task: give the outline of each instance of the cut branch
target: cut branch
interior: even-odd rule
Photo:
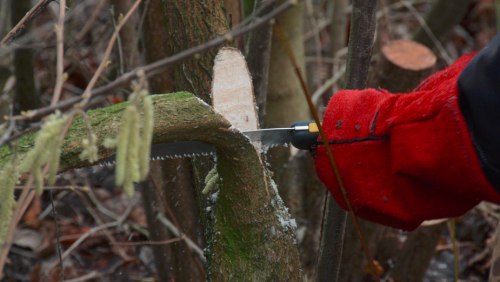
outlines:
[[[290,219],[272,181],[267,175],[267,171],[261,163],[258,153],[246,137],[235,130],[230,129],[231,125],[204,103],[194,96],[185,92],[153,96],[155,107],[155,126],[153,136],[153,144],[183,141],[200,141],[217,147],[218,171],[221,178],[215,209],[217,220],[214,226],[213,252],[208,254],[215,262],[214,269],[222,269],[226,271],[211,274],[214,280],[248,281],[257,275],[263,279],[271,276],[280,281],[299,281],[300,270],[288,267],[298,264],[298,255],[295,243],[294,224]],[[101,160],[114,154],[114,149],[106,149],[103,145],[104,138],[118,134],[119,123],[118,118],[129,103],[125,102],[109,107],[88,112],[96,136]],[[69,130],[62,148],[61,171],[90,165],[87,161],[81,161],[78,156],[83,148],[81,142],[86,135],[84,118],[78,116]],[[35,134],[31,133],[20,138],[19,152],[22,157],[33,145]],[[0,149],[0,166],[3,166],[13,152],[7,145]],[[248,255],[257,252],[259,257]],[[270,196],[265,192],[268,185]]]

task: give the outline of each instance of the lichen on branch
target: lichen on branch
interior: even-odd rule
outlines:
[[[214,209],[215,221],[213,236],[208,254],[214,262],[213,269],[224,269],[223,272],[212,273],[212,280],[255,281],[300,281],[300,265],[295,239],[295,229],[287,211],[275,189],[268,189],[272,182],[256,150],[246,137],[237,130],[230,129],[231,125],[208,105],[189,93],[178,93],[150,96],[154,107],[154,127],[152,137],[152,144],[186,141],[198,141],[217,147],[217,170],[220,177],[218,196]],[[97,140],[96,142],[100,161],[116,153],[115,149],[103,147],[104,138],[114,137],[118,134],[120,126],[120,117],[131,102],[125,102],[110,107],[89,111],[88,116]],[[77,116],[68,131],[62,147],[60,172],[89,165],[88,161],[80,160],[79,155],[83,148],[83,139],[87,136],[84,118]],[[33,145],[34,134],[27,134],[20,139],[19,154],[25,154]],[[13,153],[8,146],[0,147],[0,165],[2,168]]]

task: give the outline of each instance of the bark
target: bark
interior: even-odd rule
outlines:
[[[7,29],[9,17],[8,18],[10,8],[10,4],[11,0],[0,0],[0,36],[2,39],[5,35],[7,31],[6,29]]]
[[[207,1],[160,0],[167,32],[167,44],[170,55],[198,45],[227,32],[229,27],[222,0]],[[207,103],[211,105],[211,86],[213,74],[214,59],[219,49],[215,48],[195,58],[178,64],[174,69],[175,90],[180,91],[190,91]],[[206,211],[208,207],[212,208],[213,203],[209,198],[201,194],[204,187],[204,180],[209,171],[214,167],[215,163],[211,158],[199,157],[192,160],[193,174],[195,178],[195,188],[198,194],[197,198],[201,219],[209,252],[214,252],[212,241],[216,236],[214,226],[214,219],[212,212]],[[210,279],[214,279],[216,271],[211,272],[212,269],[217,269],[213,257],[209,256],[206,267]],[[191,166],[187,167],[185,162],[185,166],[180,168],[181,171],[191,170]],[[192,222],[200,223],[198,218]]]
[[[205,238],[200,216],[200,211],[197,204],[195,183],[194,185],[191,163],[189,159],[184,158],[157,162],[161,167],[159,170],[163,179],[163,183],[160,188],[163,195],[161,195],[172,210],[180,227],[182,232],[196,243],[202,249],[206,247]],[[190,251],[185,241],[169,245],[168,251],[162,255],[169,262],[163,267],[168,267],[171,276],[177,281],[206,281],[205,272],[198,266],[202,264],[198,260]],[[174,237],[167,237],[163,240],[166,240]]]
[[[497,26],[497,31],[500,31],[500,19],[499,21],[500,17],[500,0],[495,0],[495,9],[497,21],[497,23],[496,28]]]
[[[151,185],[146,186],[144,192],[149,194],[150,203],[166,203],[173,210],[182,232],[192,239],[201,247],[205,248],[205,240],[198,207],[196,203],[196,196],[194,184],[192,177],[192,167],[189,159],[176,159],[155,162],[151,162],[151,171],[158,171],[154,175],[161,194]],[[197,260],[189,250],[185,242],[178,243],[162,246],[161,250],[155,248],[155,259],[161,281],[168,281],[172,278],[176,281],[202,281],[206,279],[205,275],[199,266]],[[157,0],[150,0],[148,7],[143,7],[148,10],[144,21],[143,38],[145,54],[145,60],[150,63],[160,60],[170,55],[167,48],[168,36],[161,3]],[[168,93],[174,91],[173,69],[169,68],[148,79],[150,91],[154,93]],[[172,238],[172,234],[163,231],[164,227],[156,218],[157,212],[147,213],[149,229],[159,230],[160,234],[156,240],[167,240]],[[165,213],[165,206],[159,211]],[[165,216],[170,217],[167,213]]]
[[[199,45],[227,32],[229,27],[223,5],[223,1],[219,0],[207,1],[161,0],[166,22],[168,35],[168,47],[171,54],[175,54],[186,49]],[[188,91],[196,95],[209,104],[211,104],[210,92],[211,86],[214,59],[219,49],[215,48],[200,55],[199,58],[194,58],[181,62],[174,68],[175,86],[177,90]]]
[[[150,0],[148,7],[143,7],[147,10],[147,14],[144,20],[142,35],[142,39],[144,43],[144,57],[147,64],[155,62],[170,55],[166,47],[168,43],[167,30],[165,25],[165,21],[162,6],[159,0]],[[148,80],[149,86],[152,93],[170,93],[174,91],[173,68],[167,68],[159,73],[149,77]]]
[[[258,153],[248,139],[236,130],[230,130],[231,125],[204,103],[190,93],[178,93],[154,96],[155,114],[155,126],[153,136],[153,144],[185,141],[199,141],[217,147],[218,163],[218,170],[220,177],[220,189],[213,198],[217,197],[212,212],[217,220],[214,224],[210,250],[206,255],[213,263],[211,279],[215,281],[300,281],[300,271],[293,224],[277,192],[275,185],[267,175],[267,171],[262,164]],[[129,103],[125,102],[106,108],[99,109],[88,112],[98,144],[100,161],[114,153],[114,149],[107,149],[101,146],[105,137],[112,137],[118,133],[117,119]],[[78,116],[71,126],[63,143],[61,159],[61,172],[69,169],[87,166],[90,163],[80,161],[78,155],[83,148],[81,142],[86,135],[84,119]],[[19,150],[21,157],[33,146],[35,134],[27,134],[20,139]],[[14,152],[7,145],[0,148],[0,164],[2,168]]]
[[[252,244],[253,240],[267,239],[274,238],[277,227],[267,228],[268,224],[260,223],[260,215],[251,208],[243,214],[228,210],[228,203],[243,202],[250,205],[249,199],[240,191],[230,197],[221,191],[218,195],[217,204],[213,208],[212,197],[207,197],[199,193],[204,186],[203,181],[209,170],[213,168],[213,163],[204,158],[197,158],[193,161],[195,180],[197,184],[198,200],[207,241],[207,274],[210,280],[229,280],[242,281],[246,280],[261,281],[273,280],[286,281],[295,281],[300,279],[300,267],[296,247],[291,245],[284,245],[277,241],[273,241],[272,245],[264,244]],[[225,33],[228,29],[228,25],[225,12],[221,0],[215,1],[198,1],[162,0],[169,36],[169,48],[172,54],[197,45]],[[218,48],[202,54],[197,58],[181,63],[175,70],[176,89],[189,90],[209,104],[212,102],[210,97],[213,72],[213,62]],[[272,190],[267,201],[260,197],[264,196],[250,185],[244,183],[247,179],[234,177],[229,179],[246,187],[252,191],[252,196],[260,202],[250,204],[257,211],[262,204],[271,209],[273,203],[282,202],[278,195]],[[226,182],[225,172],[237,170],[238,166],[225,164],[225,155],[218,154],[217,166],[220,174],[224,180],[223,187]],[[247,217],[258,221],[249,224],[261,225],[258,232],[249,231],[245,222]],[[266,263],[270,260],[275,261],[277,254],[286,264]],[[263,255],[272,249],[280,249],[281,254],[275,252],[272,256]],[[294,238],[294,227],[287,230],[287,238]],[[245,161],[249,168],[257,164]],[[261,178],[250,178],[254,181],[260,181]],[[267,178],[267,183],[271,184],[271,179]],[[226,204],[220,204],[222,198]],[[234,147],[240,147],[235,142]]]
[[[403,40],[399,40],[383,46],[380,54],[381,59],[376,68],[377,72],[375,75],[376,85],[384,89],[386,89],[394,93],[407,93],[411,91],[419,85],[421,81],[429,76],[433,72],[437,58],[430,49],[423,45],[412,41]]]
[[[0,123],[1,125],[5,121],[4,116],[8,116],[9,114],[9,108],[12,101],[10,93],[6,93],[2,95],[0,95]],[[3,90],[7,82],[11,75],[11,72],[8,67],[0,66],[0,91],[4,91]]]
[[[369,66],[371,59],[373,43],[373,39],[376,25],[376,5],[377,1],[372,0],[368,1],[357,0],[353,0],[352,9],[350,37],[349,35],[348,53],[344,89],[365,89],[367,83]]]
[[[255,98],[259,113],[259,119],[262,127],[264,119],[266,107],[268,80],[269,69],[271,50],[271,43],[273,27],[270,25],[263,25],[246,36],[246,41],[247,43],[245,52],[248,64],[248,67],[252,76]],[[259,16],[266,14],[275,8],[277,0],[262,0],[257,3],[260,5],[270,1],[274,3],[263,10]],[[246,2],[255,2],[253,1],[243,1]]]
[[[339,281],[361,281],[367,273],[367,269],[369,269],[368,261],[365,254],[360,240],[354,225],[352,218],[348,215],[346,225],[344,246],[342,260],[342,266],[339,275]],[[361,229],[369,250],[371,254],[374,254],[377,248],[377,244],[382,238],[387,227],[377,224],[358,218]]]
[[[241,1],[228,0],[224,0],[224,4],[227,12],[227,17],[229,21],[230,26],[233,27],[242,21],[243,17],[243,10],[241,6]]]
[[[34,71],[34,62],[33,58],[34,52],[30,49],[17,49],[14,53],[14,73],[16,78],[14,104],[14,112],[17,116],[22,111],[27,111],[31,109],[37,109],[40,105],[40,101],[35,84]],[[11,19],[12,25],[15,26],[26,14],[31,8],[31,1],[27,0],[19,0],[17,1],[12,1],[11,6],[12,10]],[[29,27],[24,29],[21,33],[21,35],[30,29],[31,23]]]
[[[330,50],[329,54],[331,58],[335,58],[336,53],[347,45],[347,29],[348,19],[344,12],[345,7],[347,6],[348,2],[347,0],[334,0],[329,3],[333,6],[330,9],[330,16],[332,20],[332,24],[330,26]],[[340,64],[334,64],[329,70],[329,77],[334,76],[340,69]],[[323,95],[323,100],[324,104],[327,104],[330,98],[338,89],[338,87],[332,87],[332,92],[328,95]]]
[[[342,247],[345,234],[345,227],[347,216],[346,212],[338,207],[327,190],[325,199],[321,235],[321,238],[331,238],[331,240],[320,240],[320,244],[317,257],[318,257],[316,277],[315,278],[316,281],[337,281],[342,257]],[[329,3],[332,7],[329,7],[329,15],[332,20],[330,35],[330,57],[335,58],[336,52],[345,47],[347,34],[347,18],[343,11],[347,5],[347,0],[334,0]],[[324,95],[323,100],[324,104],[328,103],[331,96],[338,90],[333,86],[331,95]],[[331,77],[340,69],[335,64],[329,71]]]
[[[394,279],[398,281],[419,282],[423,280],[426,271],[432,258],[435,254],[435,248],[447,224],[443,223],[434,226],[422,227],[410,234],[400,254],[395,260],[395,266],[391,275]]]
[[[138,185],[142,193],[143,205],[145,210],[148,227],[150,235],[149,239],[152,241],[159,241],[166,240],[169,238],[169,232],[156,218],[157,213],[165,213],[165,207],[163,207],[161,199],[155,189],[154,185],[150,179],[142,182]],[[155,264],[160,281],[168,281],[170,278],[170,270],[166,261],[165,256],[170,250],[169,245],[157,245],[152,249],[155,259]],[[160,176],[162,174],[153,173],[157,167],[151,165],[150,172],[153,177]]]
[[[331,44],[330,47],[330,56],[333,58],[336,52],[345,47],[347,42],[347,24],[348,20],[344,12],[344,10],[347,5],[348,0],[334,0],[330,2],[332,6],[330,16],[332,20],[330,35]]]
[[[238,24],[243,20],[243,15],[242,0],[224,0],[224,3],[226,10],[227,17],[230,28],[231,29]],[[241,37],[234,40],[237,47],[240,51],[244,52],[244,37]]]
[[[352,4],[351,27],[348,48],[348,54],[344,87],[346,89],[364,89],[366,86],[375,30],[376,0],[353,0]],[[345,233],[353,235],[345,236],[346,240],[344,248],[342,245],[344,241],[343,232],[336,232],[332,235],[323,232],[319,261],[318,272],[316,281],[355,281],[344,279],[349,276],[349,269],[352,265],[348,263],[343,263],[344,267],[337,266],[339,259],[328,255],[337,255],[342,253],[342,247],[345,251],[342,256],[342,260],[349,257],[353,257],[362,252],[359,236],[353,232],[352,228],[346,229]],[[341,225],[346,219],[346,212],[342,211],[328,193],[327,198],[326,215],[338,216],[332,220],[324,215],[323,230],[333,230],[345,228]],[[357,260],[354,265],[358,267],[366,265],[361,261]],[[363,234],[367,236],[366,232],[363,227],[365,221],[360,221]],[[347,222],[347,226],[353,226],[350,216]],[[377,231],[367,237],[375,237],[379,236]],[[330,280],[321,280],[320,277],[331,277]],[[363,255],[364,261],[367,260]],[[352,248],[349,246],[353,244]]]
[[[500,246],[499,241],[500,231],[499,233],[500,227],[500,222],[496,232],[494,244],[493,248],[493,252],[491,260],[491,265],[489,273],[489,280],[487,281],[496,282],[500,281]]]
[[[347,213],[338,206],[328,191],[327,192],[326,201],[323,216],[318,262],[315,281],[343,281],[339,280],[340,266],[342,261],[343,247],[346,229]]]
[[[297,188],[300,199],[300,213],[301,217],[297,219],[298,223],[297,236],[297,240],[299,244],[300,257],[304,277],[310,278],[304,281],[313,281],[317,266],[317,261],[320,245],[322,216],[325,198],[325,188],[317,176],[314,167],[314,161],[308,152],[304,151],[300,151],[294,158],[293,167],[293,171],[292,186]],[[296,199],[291,200],[296,202]],[[292,202],[293,206],[296,203]]]
[[[468,7],[472,0],[437,0],[425,17],[425,21],[433,33],[439,41],[443,42],[443,41],[454,26],[460,22],[468,11]],[[420,43],[430,48],[434,48],[436,46],[422,27],[420,27],[414,32],[412,40]]]

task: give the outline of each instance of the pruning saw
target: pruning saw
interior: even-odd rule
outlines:
[[[318,143],[317,139],[319,134],[318,127],[314,121],[304,121],[295,123],[288,128],[259,129],[252,82],[245,59],[238,49],[232,48],[221,48],[215,59],[211,94],[213,110],[221,115],[243,134],[247,136],[253,144],[267,148],[292,144],[296,149],[307,150],[313,153]],[[216,147],[197,141],[183,141],[183,142],[156,144],[151,146],[150,160],[163,160],[167,158],[178,158],[215,155]],[[113,165],[115,161],[115,155],[100,162],[101,165]]]

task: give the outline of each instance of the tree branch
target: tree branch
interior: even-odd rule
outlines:
[[[220,189],[217,193],[217,200],[213,210],[217,219],[214,226],[213,252],[205,255],[211,256],[215,263],[214,269],[225,269],[223,273],[213,273],[214,280],[222,280],[249,281],[257,272],[261,278],[271,276],[280,281],[299,281],[298,269],[290,269],[289,265],[297,265],[299,259],[295,243],[294,224],[286,210],[256,150],[246,137],[236,130],[230,130],[231,125],[207,105],[191,94],[184,92],[153,96],[155,108],[155,126],[153,136],[153,144],[183,141],[199,141],[217,147],[218,169],[220,177]],[[93,126],[93,132],[97,135],[100,161],[114,154],[114,149],[103,148],[104,138],[117,135],[119,127],[118,118],[129,103],[125,102],[106,108],[89,111],[88,115]],[[63,143],[61,158],[61,171],[90,165],[87,161],[81,161],[78,156],[83,147],[81,141],[86,134],[84,119],[78,115],[69,130]],[[20,138],[19,153],[22,157],[33,145],[35,134],[31,133]],[[7,145],[0,149],[0,167],[8,160],[13,152]],[[249,254],[260,253],[258,258]],[[265,190],[269,188],[270,196]]]
[[[170,66],[204,52],[210,49],[223,44],[247,33],[265,24],[269,24],[268,21],[283,13],[298,3],[298,0],[289,0],[255,22],[248,26],[244,26],[239,29],[236,29],[212,40],[184,51],[180,52],[175,55],[168,57],[151,64],[142,67],[145,73],[149,75],[154,74],[166,67]],[[83,97],[80,96],[62,101],[56,105],[42,108],[24,116],[19,116],[13,117],[19,121],[25,121],[30,122],[39,119],[52,113],[58,109],[62,111],[70,109],[73,106],[83,100]],[[91,98],[110,95],[114,89],[128,83],[137,77],[137,69],[126,73],[109,84],[99,87],[90,91]],[[0,143],[1,147],[6,143]]]
[[[23,18],[2,40],[0,43],[0,46],[4,47],[3,46],[11,42],[20,32],[44,10],[53,0],[40,0]]]

